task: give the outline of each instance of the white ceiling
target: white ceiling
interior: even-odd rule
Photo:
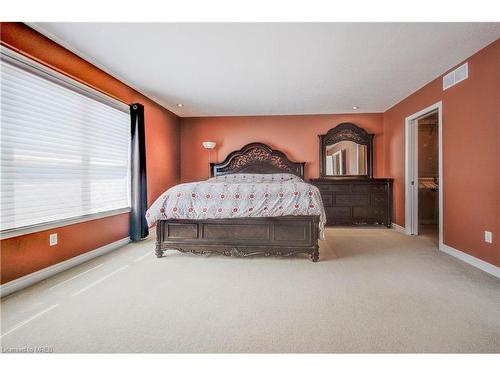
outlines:
[[[181,117],[198,116],[352,113],[352,106],[359,106],[358,112],[383,112],[430,81],[500,36],[500,23],[211,23],[38,23],[31,26],[138,90]],[[183,103],[185,107],[177,108],[176,103]]]

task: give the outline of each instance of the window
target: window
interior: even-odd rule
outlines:
[[[0,145],[1,149],[0,176],[0,202],[1,206],[0,227],[3,239],[10,233],[20,234],[20,229],[35,228],[40,231],[40,224],[55,224],[62,225],[61,221],[80,221],[130,210],[130,115],[128,106],[11,51],[2,47],[1,51],[0,112]]]

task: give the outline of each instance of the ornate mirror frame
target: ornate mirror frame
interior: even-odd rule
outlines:
[[[337,179],[350,178],[373,178],[373,139],[374,135],[367,132],[363,128],[359,127],[353,123],[342,123],[331,129],[325,135],[319,135],[320,145],[320,177],[323,178]],[[334,176],[326,174],[326,147],[341,141],[351,141],[361,145],[367,145],[367,175],[350,175]]]

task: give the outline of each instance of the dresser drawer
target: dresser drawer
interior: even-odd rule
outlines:
[[[350,218],[351,214],[351,208],[349,207],[329,207],[331,208],[326,208],[325,211],[327,215],[327,217],[332,218]]]
[[[348,206],[365,206],[370,204],[370,196],[367,194],[336,194],[335,197],[335,205]]]
[[[352,224],[351,207],[326,207],[325,211],[327,219],[327,224],[353,225]]]
[[[353,219],[356,221],[364,221],[368,222],[375,221],[384,221],[386,217],[386,209],[383,207],[353,207]]]
[[[318,184],[320,185],[316,185],[319,189],[320,191],[339,192],[349,192],[351,186],[349,185],[343,185],[325,184]]]
[[[323,192],[322,190],[321,195],[324,207],[329,207],[333,206],[333,194],[330,192]]]
[[[387,205],[387,195],[385,194],[376,193],[372,194],[372,205],[375,206],[382,206]]]
[[[384,193],[386,190],[386,186],[383,184],[361,184],[357,185],[353,185],[352,188],[353,193],[366,192],[379,192]]]
[[[387,211],[385,207],[373,207],[372,210],[372,218],[377,219],[385,220],[387,213]]]

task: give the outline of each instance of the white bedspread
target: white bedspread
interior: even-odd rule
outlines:
[[[326,218],[319,190],[314,186],[305,182],[300,178],[291,174],[232,174],[212,178],[205,181],[180,184],[169,189],[158,198],[147,211],[146,218],[150,227],[154,225],[159,219],[202,219],[294,216],[307,215],[320,216],[320,238],[324,240],[324,229]]]

